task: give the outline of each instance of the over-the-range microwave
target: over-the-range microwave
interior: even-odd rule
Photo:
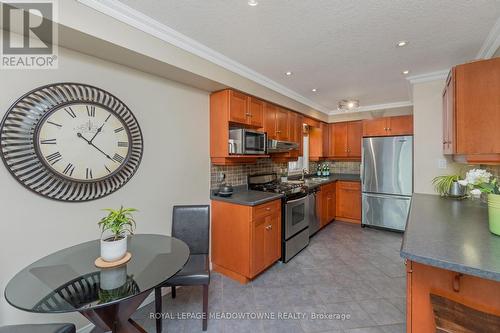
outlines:
[[[267,138],[266,133],[248,129],[242,128],[236,129],[229,129],[229,154],[245,155],[245,154],[249,155],[266,154]]]

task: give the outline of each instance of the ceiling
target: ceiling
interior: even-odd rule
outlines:
[[[179,1],[131,0],[119,0],[124,4],[252,70],[304,97],[314,105],[320,105],[323,111],[335,110],[339,99],[350,98],[359,99],[361,107],[392,103],[400,106],[410,100],[408,84],[402,70],[410,70],[410,76],[450,69],[452,65],[474,60],[500,16],[500,0],[421,0],[415,1],[373,0],[356,1],[348,0],[325,0],[303,1],[279,0],[258,0],[258,6],[252,7],[247,4],[247,0],[185,0]],[[406,47],[397,48],[395,43],[400,40],[410,41]],[[294,75],[286,76],[286,71],[292,71]],[[319,91],[312,92],[313,87]]]

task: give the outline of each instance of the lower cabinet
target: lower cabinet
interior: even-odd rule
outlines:
[[[327,184],[320,187],[319,211],[320,226],[323,227],[331,222],[335,219],[336,214],[336,184],[335,182]]]
[[[336,205],[335,218],[342,221],[354,223],[361,223],[361,187],[359,181],[338,181],[336,187]]]
[[[406,302],[407,333],[461,332],[498,332],[500,321],[500,282],[480,278],[414,262],[407,260],[406,265],[407,276],[406,280],[407,294]]]
[[[218,272],[242,283],[246,283],[273,264],[281,258],[281,200],[277,200],[256,206],[246,206],[220,201],[212,201],[211,254],[213,269]]]

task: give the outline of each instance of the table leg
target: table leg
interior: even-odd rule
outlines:
[[[144,301],[148,295],[148,293],[144,293],[121,302],[103,307],[90,310],[84,310],[79,312],[89,320],[95,327],[92,331],[92,333],[99,333],[112,331],[114,333],[146,333],[146,331],[137,323],[130,318],[140,305]]]

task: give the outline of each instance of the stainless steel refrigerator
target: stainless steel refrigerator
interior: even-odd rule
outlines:
[[[413,136],[396,136],[394,137],[381,137],[363,138],[362,151],[362,168],[361,172],[362,190],[362,225],[375,226],[395,230],[404,231],[408,214],[413,188]]]

